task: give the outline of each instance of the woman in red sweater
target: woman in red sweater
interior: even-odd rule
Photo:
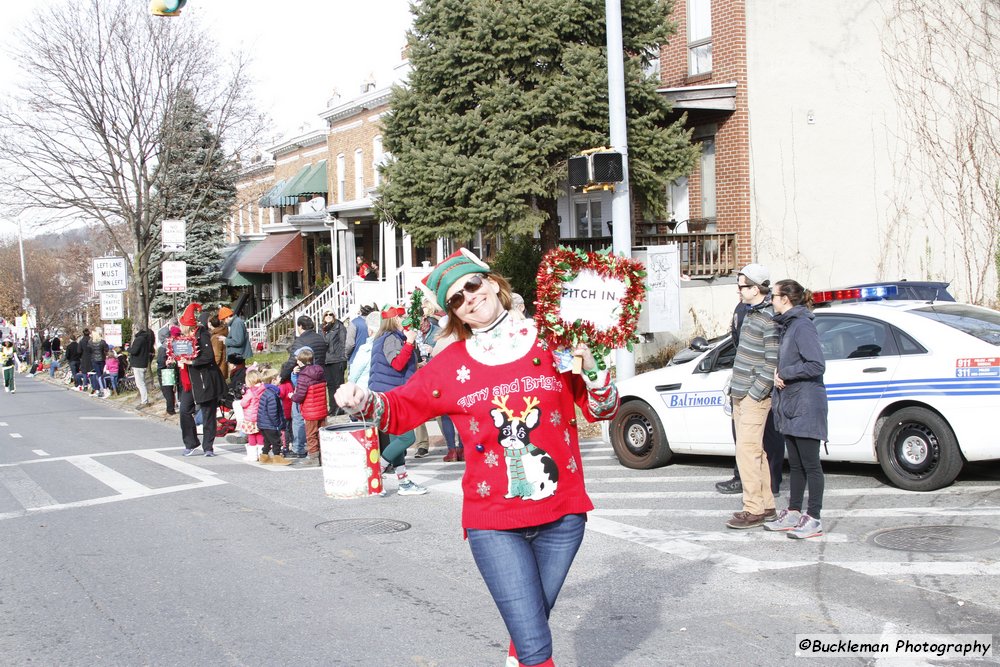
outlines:
[[[412,376],[405,385],[384,393],[345,384],[335,394],[339,406],[360,413],[389,433],[403,433],[438,415],[450,416],[466,447],[462,521],[475,560],[511,636],[508,665],[554,665],[548,617],[583,538],[586,512],[594,508],[585,490],[575,415],[577,405],[588,422],[614,417],[619,396],[606,371],[597,370],[595,360],[585,345],[570,351],[583,359],[584,376],[560,371],[548,345],[539,338],[533,321],[510,318],[511,294],[509,283],[464,248],[445,259],[424,281],[429,291],[445,306],[450,319],[442,335],[454,334],[459,339]]]

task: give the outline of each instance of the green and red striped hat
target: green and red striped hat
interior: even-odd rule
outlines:
[[[452,285],[464,276],[475,273],[486,274],[490,272],[490,267],[466,248],[462,248],[450,255],[437,265],[429,275],[422,281],[442,309],[446,308],[448,291]]]

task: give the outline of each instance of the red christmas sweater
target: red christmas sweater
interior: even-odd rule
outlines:
[[[463,529],[512,529],[545,524],[568,514],[588,512],[594,508],[585,488],[575,415],[577,404],[588,421],[612,418],[618,407],[618,394],[603,371],[596,382],[586,382],[582,376],[557,370],[552,352],[544,342],[537,339],[535,325],[531,320],[514,321],[507,316],[469,340],[452,344],[420,370],[403,386],[386,393],[373,392],[364,412],[389,433],[404,433],[437,416],[447,413],[452,419],[464,445],[466,469],[463,479]]]

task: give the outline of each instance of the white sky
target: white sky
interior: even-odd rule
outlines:
[[[179,21],[195,16],[215,34],[223,53],[242,48],[250,51],[253,58],[251,70],[256,80],[257,98],[274,121],[274,134],[295,134],[303,123],[319,127],[318,114],[325,110],[327,101],[336,87],[345,102],[359,94],[361,82],[373,74],[378,88],[391,83],[393,69],[399,64],[406,31],[411,23],[408,0],[188,0],[181,17],[161,19]],[[0,10],[0,35],[9,40],[12,30],[26,26],[38,6],[69,3],[75,0],[8,0]],[[18,74],[8,56],[9,43],[0,47],[0,94],[6,94],[16,82]],[[148,11],[149,0],[132,0],[138,11]],[[9,232],[12,227],[0,215],[0,233]]]

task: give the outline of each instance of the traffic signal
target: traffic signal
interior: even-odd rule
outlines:
[[[621,182],[624,178],[623,157],[621,153],[614,151],[600,149],[586,154],[572,157],[568,159],[568,182],[571,187],[585,187],[597,184],[608,184]]]
[[[151,0],[149,10],[155,16],[171,17],[179,15],[187,0]]]

